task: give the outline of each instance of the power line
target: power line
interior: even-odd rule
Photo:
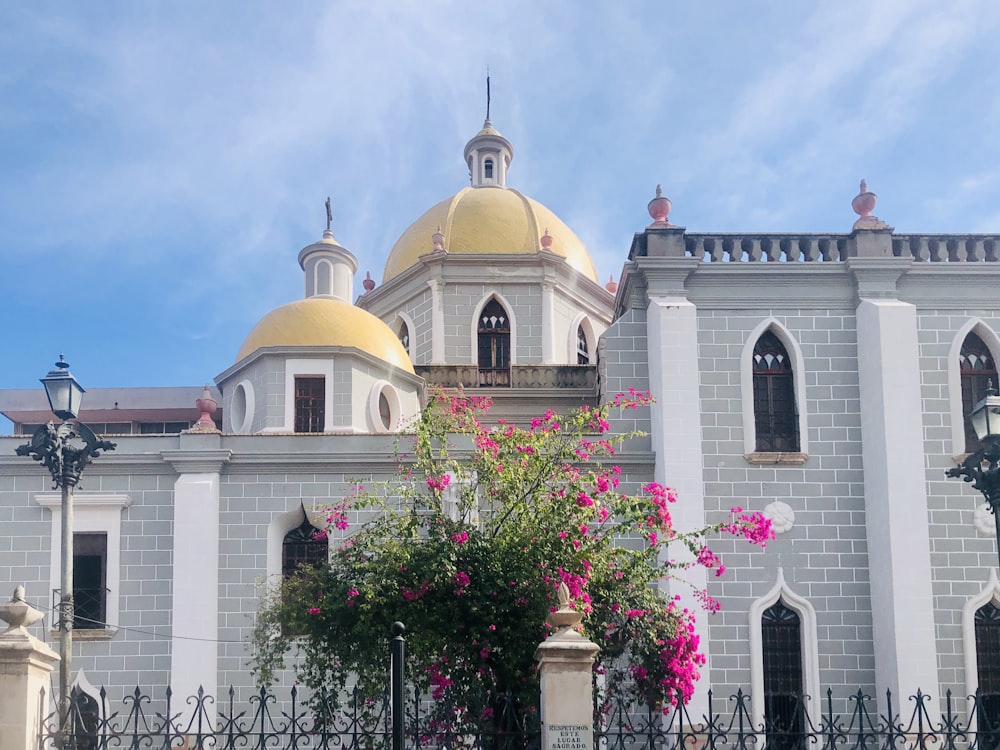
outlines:
[[[109,623],[94,619],[76,615],[74,619],[111,629],[134,633],[149,635],[159,638],[204,642],[228,644],[243,644],[245,641],[203,638],[160,633],[155,631],[134,627],[115,625]],[[40,605],[35,608],[51,614],[56,614],[54,609]],[[82,630],[90,630],[90,628],[85,628]]]

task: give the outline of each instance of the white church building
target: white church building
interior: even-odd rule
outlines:
[[[996,376],[1000,345],[1000,236],[900,234],[872,215],[876,200],[863,183],[841,234],[694,234],[670,222],[670,201],[658,192],[647,208],[653,222],[635,234],[619,281],[602,284],[581,240],[549,208],[511,187],[513,146],[487,121],[464,148],[471,183],[418,216],[391,249],[381,281],[354,288],[357,259],[328,229],[298,253],[305,295],[267,314],[245,337],[234,362],[221,362],[213,391],[219,411],[194,406],[203,388],[93,389],[79,418],[119,445],[89,466],[75,497],[77,619],[73,668],[80,687],[172,689],[178,695],[251,687],[247,643],[263,583],[326,551],[312,536],[313,509],[344,497],[355,478],[391,476],[395,436],[420,410],[429,385],[493,396],[495,415],[520,423],[544,411],[601,402],[632,386],[658,397],[650,412],[625,425],[649,432],[619,457],[630,482],[660,481],[679,490],[675,521],[686,527],[724,519],[734,504],[769,515],[778,534],[764,552],[725,539],[717,545],[728,571],[720,578],[691,575],[723,608],[697,618],[707,661],[701,684],[721,695],[749,689],[759,716],[764,692],[821,695],[823,690],[966,695],[978,689],[1000,702],[1000,591],[993,520],[978,493],[944,472],[976,445],[963,419]],[[0,391],[0,411],[14,422],[14,436],[0,438],[0,588],[23,584],[30,602],[49,610],[59,583],[60,499],[43,467],[13,452],[50,413],[41,389]],[[35,632],[54,643],[55,631],[49,617]],[[688,587],[673,592],[697,607]],[[456,159],[456,185],[465,174]]]

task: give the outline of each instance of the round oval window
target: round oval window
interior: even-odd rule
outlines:
[[[241,383],[236,386],[234,392],[231,407],[231,425],[234,432],[242,432],[246,427],[245,423],[247,406],[247,394],[244,385]]]
[[[392,418],[391,410],[389,401],[385,392],[383,391],[379,393],[378,404],[379,415],[383,426],[386,430],[389,430],[391,426]]]

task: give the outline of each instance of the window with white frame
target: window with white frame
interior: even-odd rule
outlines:
[[[804,701],[801,696],[816,697],[820,692],[816,611],[808,600],[794,592],[785,581],[783,571],[779,568],[776,581],[769,591],[751,604],[749,612],[750,639],[751,719],[755,727],[767,724],[767,731],[775,733],[773,747],[801,746],[801,734],[807,715],[813,725],[818,725],[818,701]],[[798,742],[794,741],[797,732],[799,736]]]
[[[97,632],[113,632],[117,627],[119,615],[121,528],[122,513],[132,502],[128,495],[120,494],[86,493],[77,491],[74,495],[74,588],[80,587],[81,591],[77,598],[75,629]],[[35,496],[35,501],[52,513],[52,540],[50,558],[50,592],[60,589],[62,514],[60,493],[43,493]]]

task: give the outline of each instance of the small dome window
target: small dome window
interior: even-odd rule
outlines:
[[[378,405],[379,415],[382,424],[386,431],[390,430],[392,419],[392,412],[388,398],[384,390],[379,395]]]
[[[399,394],[393,386],[385,381],[377,381],[373,386],[368,398],[369,424],[371,431],[377,434],[382,433],[394,432],[399,429],[402,410]]]
[[[484,163],[484,178],[488,180],[494,179],[494,164],[493,159],[487,158]]]

